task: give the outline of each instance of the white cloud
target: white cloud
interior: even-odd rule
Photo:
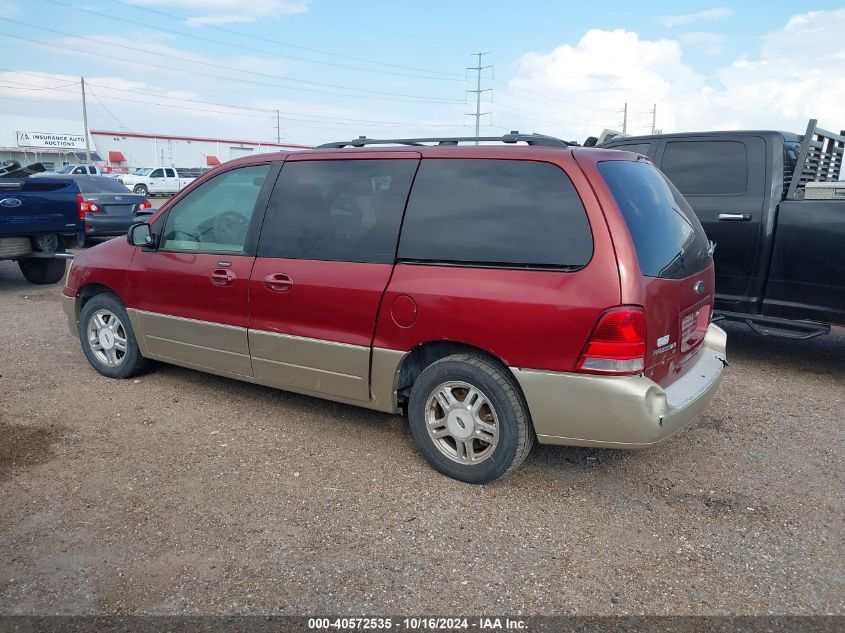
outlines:
[[[129,0],[134,4],[142,6],[163,7],[167,10],[177,9],[189,12],[198,12],[187,19],[189,24],[209,24],[242,23],[253,22],[261,18],[278,18],[307,12],[310,0],[251,0],[247,3],[240,0]]]
[[[648,133],[651,121],[649,110],[657,102],[657,127],[667,132],[743,128],[749,129],[772,128],[802,132],[809,117],[818,118],[825,128],[840,130],[845,123],[845,58],[841,34],[845,29],[845,9],[797,15],[783,27],[762,37],[758,54],[737,60],[706,78],[684,62],[682,42],[669,39],[649,41],[627,31],[589,31],[575,46],[563,45],[548,53],[530,53],[519,59],[517,76],[509,82],[509,95],[496,99],[503,107],[493,105],[499,125],[519,125],[521,116],[532,129],[582,140],[606,127],[619,127],[621,105],[629,103],[629,133]]]
[[[717,21],[731,16],[733,13],[731,9],[722,7],[719,7],[688,14],[665,16],[658,18],[658,22],[667,28],[672,28],[688,24],[699,22],[708,22]]]
[[[687,32],[680,35],[680,41],[684,44],[688,45],[697,49],[705,55],[712,56],[718,55],[724,52],[727,39],[725,36],[716,33],[708,32]]]

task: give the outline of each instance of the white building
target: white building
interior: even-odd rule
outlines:
[[[85,146],[84,127],[81,120],[50,119],[24,116],[0,115],[0,161],[15,160],[23,164],[41,162],[49,169],[56,168],[66,163],[85,162]],[[89,139],[92,154],[92,161],[99,161],[100,157],[96,155],[93,141]]]
[[[306,150],[308,146],[253,141],[154,134],[91,130],[88,135],[92,161],[110,171],[125,172],[138,167],[160,167],[203,168],[212,167],[240,156],[284,150]],[[0,161],[15,160],[23,164],[41,162],[49,169],[55,169],[64,164],[86,162],[84,126],[81,120],[52,119],[22,116],[0,115]]]
[[[309,148],[302,145],[280,144],[256,141],[149,134],[96,130],[92,130],[91,134],[100,155],[110,166],[121,170],[139,167],[160,167],[193,168],[212,167],[241,156],[284,150],[299,150]]]

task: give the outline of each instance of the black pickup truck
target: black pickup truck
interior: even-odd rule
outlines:
[[[845,182],[840,182],[845,132],[837,134],[820,129],[812,119],[804,135],[773,131],[742,131],[666,134],[632,137],[616,137],[599,145],[603,147],[636,152],[647,156],[667,175],[690,202],[711,240],[715,242],[716,296],[714,320],[729,320],[745,323],[759,334],[806,338],[829,332],[831,325],[845,325]]]

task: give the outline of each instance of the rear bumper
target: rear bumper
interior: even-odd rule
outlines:
[[[143,221],[135,216],[111,218],[105,217],[99,217],[88,213],[85,218],[84,227],[86,237],[107,236],[116,236],[125,235],[131,225]]]
[[[723,329],[711,324],[701,351],[682,377],[665,389],[644,376],[625,376],[619,377],[512,369],[525,395],[539,443],[619,448],[645,448],[664,441],[690,424],[707,406],[714,396],[723,373],[727,338]]]

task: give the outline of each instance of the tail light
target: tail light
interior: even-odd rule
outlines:
[[[632,306],[624,306],[605,311],[599,319],[586,345],[577,365],[577,371],[595,373],[619,375],[640,373],[644,370],[646,343],[645,315],[642,307]]]
[[[77,194],[77,199],[79,218],[80,220],[84,220],[86,213],[91,212],[95,213],[100,211],[99,207],[94,203],[85,200],[82,194]]]
[[[142,200],[144,201],[140,202],[136,205],[136,210],[135,208],[136,213],[141,211],[143,209],[148,209],[152,207],[151,203],[147,200]]]

